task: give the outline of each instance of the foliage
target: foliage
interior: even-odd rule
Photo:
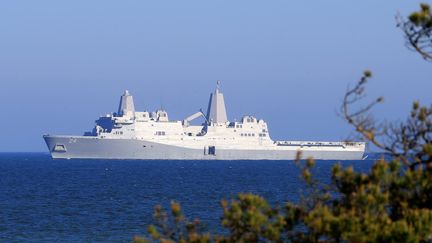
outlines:
[[[159,241],[163,243],[178,242],[210,242],[210,235],[206,233],[201,233],[201,229],[202,227],[200,222],[197,218],[193,221],[188,221],[184,216],[182,212],[180,204],[176,202],[171,202],[171,213],[169,216],[167,213],[160,205],[156,206],[154,212],[155,225],[150,225],[147,230],[152,240]],[[150,242],[149,239],[139,237],[135,235],[134,242],[139,243]]]
[[[404,31],[406,41],[408,46],[420,54],[423,58],[427,60],[432,61],[432,13],[429,5],[424,3],[420,5],[420,10],[413,13],[406,20],[398,15],[398,26]]]
[[[330,187],[317,195],[311,204],[301,204],[286,203],[282,209],[270,206],[264,198],[251,194],[240,194],[230,202],[223,200],[221,204],[223,208],[222,226],[228,230],[227,235],[219,235],[200,232],[199,223],[186,221],[179,209],[178,204],[172,204],[171,216],[173,224],[169,224],[169,217],[160,207],[156,208],[156,218],[157,224],[148,228],[148,232],[152,239],[162,242],[313,242],[337,242],[341,241],[360,242],[393,242],[398,241],[409,242],[432,241],[432,167],[410,170],[405,168],[403,164],[397,160],[388,162],[380,159],[367,174],[355,172],[352,167],[342,168],[339,164],[333,167]],[[305,164],[303,169],[307,171],[314,166]]]
[[[170,215],[159,206],[155,208],[155,224],[148,227],[148,238],[134,237],[135,242],[159,241],[164,242],[346,242],[432,242],[432,107],[422,106],[418,102],[414,102],[410,113],[406,121],[397,123],[377,123],[370,114],[370,110],[384,99],[378,98],[365,105],[361,105],[365,97],[365,86],[372,76],[371,71],[365,71],[357,84],[346,92],[341,108],[341,115],[351,125],[362,138],[390,155],[392,159],[388,162],[384,158],[377,160],[368,173],[357,172],[351,167],[344,168],[340,165],[335,165],[331,172],[331,183],[323,184],[313,178],[311,171],[315,164],[312,158],[302,161],[300,152],[296,162],[301,169],[301,175],[311,191],[300,203],[287,202],[282,208],[272,206],[261,196],[250,194],[240,194],[231,201],[222,200],[223,214],[221,218],[221,225],[225,230],[225,234],[204,233],[199,221],[189,221],[184,217],[179,204],[172,201]],[[407,21],[400,23],[410,44],[425,58],[431,58],[430,54],[423,44],[424,37],[431,41],[432,20],[429,6],[422,3],[420,11],[412,14]]]
[[[345,95],[341,109],[342,116],[349,122],[363,138],[383,151],[388,153],[408,166],[412,169],[419,165],[426,165],[430,166],[432,162],[432,149],[431,145],[432,141],[432,107],[422,106],[417,101],[413,103],[412,109],[409,116],[405,122],[378,124],[368,113],[373,106],[383,101],[381,97],[364,106],[361,107],[354,111],[351,111],[351,106],[358,103],[365,98],[364,92],[366,83],[371,76],[370,71],[366,71],[360,80],[354,88],[348,90]]]

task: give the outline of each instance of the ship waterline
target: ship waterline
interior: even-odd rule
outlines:
[[[131,159],[154,160],[294,160],[300,150],[302,158],[312,157],[319,160],[362,160],[365,148],[365,142],[334,142],[312,141],[273,141],[270,137],[266,121],[250,116],[245,116],[238,122],[228,122],[223,94],[220,92],[219,85],[211,95],[206,115],[200,111],[180,121],[169,121],[167,111],[159,110],[155,112],[135,112],[132,96],[126,91],[121,97],[118,112],[101,117],[97,120],[93,131],[84,133],[84,136],[48,135],[43,136],[53,159]],[[190,122],[198,118],[205,120],[202,125],[191,125]]]

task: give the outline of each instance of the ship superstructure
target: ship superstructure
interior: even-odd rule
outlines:
[[[121,96],[118,111],[101,117],[96,122],[95,126],[91,132],[87,132],[82,136],[54,135],[43,135],[52,158],[128,159],[159,160],[290,160],[295,159],[297,151],[301,151],[303,157],[311,157],[324,160],[362,160],[365,148],[365,142],[333,142],[311,141],[273,141],[270,136],[267,124],[264,120],[251,116],[245,116],[239,121],[230,122],[227,116],[224,98],[219,81],[216,88],[210,96],[207,112],[199,111],[183,120],[169,120],[167,111],[160,109],[153,112],[143,111],[135,111],[135,108],[132,95],[127,91]],[[192,121],[200,117],[204,122],[200,125],[192,125]]]

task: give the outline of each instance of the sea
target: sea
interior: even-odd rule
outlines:
[[[232,200],[239,193],[253,193],[265,197],[273,206],[282,205],[289,201],[298,203],[301,196],[307,194],[307,188],[300,177],[300,170],[294,161],[153,161],[131,160],[53,160],[48,153],[0,153],[0,242],[131,242],[135,235],[145,236],[148,225],[154,223],[153,214],[156,204],[169,209],[170,201],[180,202],[185,215],[190,220],[199,218],[208,232],[221,232],[220,219],[223,213],[220,203],[222,199]],[[329,182],[331,169],[334,164],[340,163],[344,166],[353,166],[356,171],[368,171],[379,154],[370,154],[368,159],[359,161],[317,161],[313,173],[314,177],[323,182]]]

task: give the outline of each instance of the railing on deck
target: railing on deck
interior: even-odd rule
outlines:
[[[345,147],[360,146],[364,143],[360,142],[330,142],[312,141],[275,141],[274,143],[278,146],[298,146],[302,147],[306,146],[313,147]]]

